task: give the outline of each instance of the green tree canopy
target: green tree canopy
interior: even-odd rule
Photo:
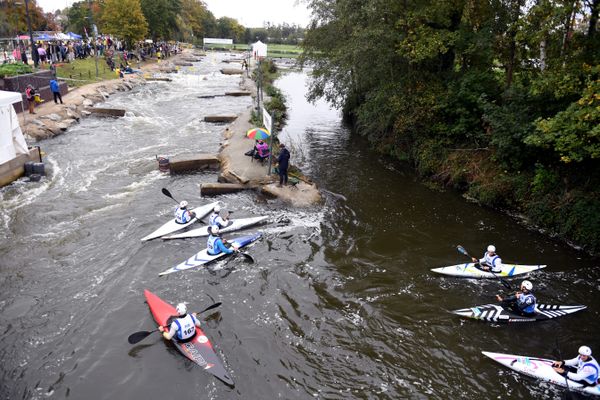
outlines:
[[[148,25],[142,11],[140,0],[105,0],[102,16],[102,31],[106,33],[111,34],[124,39],[130,46],[135,42],[144,39],[148,29]]]

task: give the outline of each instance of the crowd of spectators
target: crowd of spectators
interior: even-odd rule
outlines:
[[[36,44],[35,50],[39,64],[69,63],[76,59],[83,59],[97,55],[105,59],[106,63],[111,70],[115,69],[115,56],[121,58],[117,62],[123,61],[126,65],[133,60],[144,61],[149,58],[165,59],[182,51],[179,43],[141,41],[135,44],[134,49],[129,49],[124,42],[107,36],[96,39],[82,40],[72,40],[64,41],[60,40],[46,41],[41,41]],[[2,53],[4,63],[21,61],[27,65],[31,57],[30,48],[22,42],[9,54],[5,49]]]

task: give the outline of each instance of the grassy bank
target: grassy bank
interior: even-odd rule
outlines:
[[[298,57],[302,53],[302,49],[298,46],[281,44],[267,44],[267,56],[273,58],[279,58],[283,57],[294,58]],[[252,48],[247,44],[234,44],[230,45],[220,44],[208,44],[203,47],[207,50],[236,51],[248,51]]]

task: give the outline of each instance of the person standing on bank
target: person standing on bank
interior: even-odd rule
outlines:
[[[56,79],[52,79],[49,84],[53,95],[55,104],[59,104],[58,103],[57,99],[60,100],[60,104],[64,104],[63,103],[58,82]]]
[[[280,180],[278,186],[287,185],[288,179],[288,169],[289,165],[290,153],[282,142],[279,146],[280,148],[280,152],[277,160]]]

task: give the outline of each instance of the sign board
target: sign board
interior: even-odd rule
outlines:
[[[272,119],[271,117],[265,108],[263,107],[262,111],[263,119],[263,124],[266,129],[270,132],[272,128]]]
[[[203,38],[203,43],[206,44],[233,44],[233,40],[231,39],[210,38],[209,38]]]

